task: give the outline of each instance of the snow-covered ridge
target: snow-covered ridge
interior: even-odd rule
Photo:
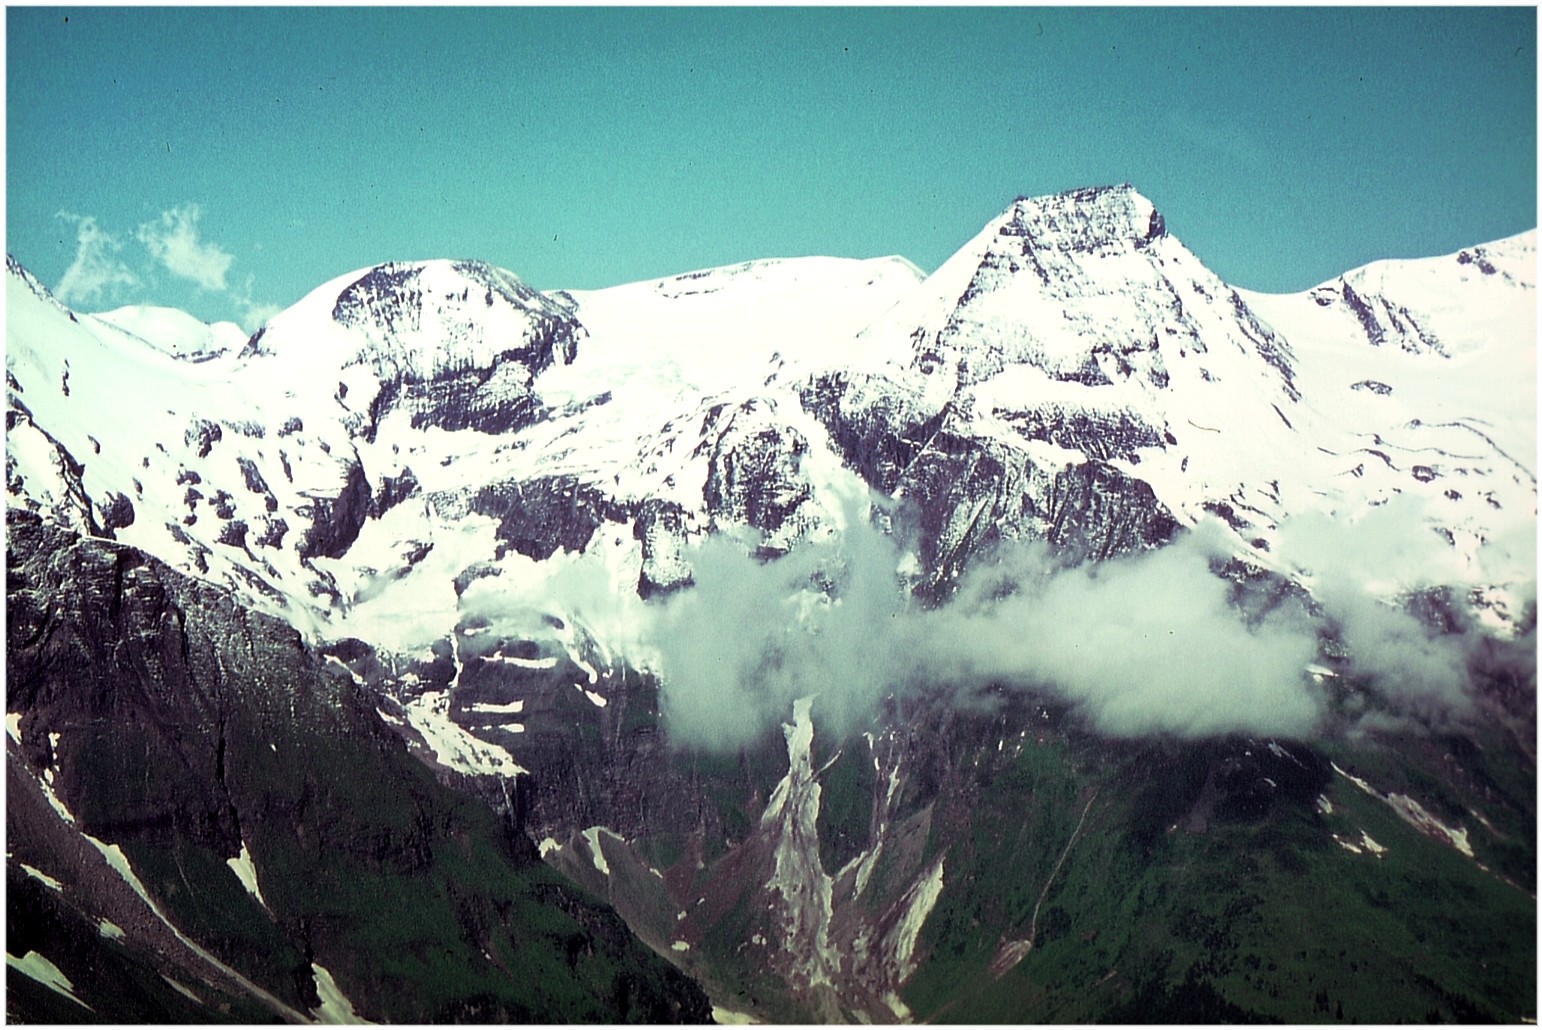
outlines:
[[[271,365],[288,376],[322,376],[319,385],[336,392],[340,380],[351,389],[368,389],[367,375],[378,384],[422,383],[450,373],[479,372],[478,385],[485,385],[501,364],[518,364],[520,385],[528,387],[528,375],[552,364],[571,360],[583,331],[560,304],[524,284],[512,273],[475,261],[434,260],[390,263],[356,271],[328,282],[270,320],[241,354],[247,365]],[[343,374],[354,368],[354,382]]]
[[[146,305],[133,305],[93,315],[87,317],[105,322],[137,337],[152,346],[174,356],[194,361],[205,361],[243,347],[249,338],[243,329],[231,322],[205,323],[178,309]]]
[[[844,496],[873,486],[922,510],[916,580],[943,590],[986,538],[1042,538],[1097,558],[1165,542],[1177,528],[1220,517],[1235,554],[1311,585],[1312,564],[1293,552],[1287,523],[1308,516],[1353,523],[1391,504],[1426,531],[1405,572],[1460,588],[1499,626],[1522,617],[1535,566],[1521,539],[1535,530],[1535,232],[1423,261],[1378,262],[1300,295],[1270,296],[1230,288],[1172,235],[1150,200],[1125,185],[1016,200],[929,277],[903,259],[793,258],[750,262],[600,290],[537,292],[506,271],[473,261],[400,262],[357,270],[320,286],[246,342],[166,309],[136,308],[77,318],[14,261],[8,262],[9,500],[116,537],[283,617],[315,640],[357,636],[390,653],[415,654],[452,638],[474,604],[519,602],[532,650],[492,653],[507,676],[601,675],[621,662],[636,597],[690,583],[690,542],[709,532],[742,530],[773,554],[842,532]],[[402,710],[469,755],[486,743],[498,768],[517,766],[517,741],[452,722],[452,684],[402,681]],[[466,704],[511,705],[514,695],[467,700]]]

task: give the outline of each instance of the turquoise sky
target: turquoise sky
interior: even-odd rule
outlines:
[[[85,311],[142,301],[184,306],[205,318],[254,321],[333,276],[380,261],[441,256],[486,258],[543,289],[596,287],[766,256],[903,254],[931,271],[1016,196],[1129,180],[1160,207],[1171,230],[1224,278],[1251,289],[1297,291],[1376,257],[1436,255],[1536,226],[1536,9],[811,8],[807,9],[11,8],[7,10],[7,250]]]

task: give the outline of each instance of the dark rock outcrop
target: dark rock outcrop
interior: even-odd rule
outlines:
[[[346,464],[344,488],[335,497],[313,497],[309,512],[301,510],[300,514],[309,516],[311,522],[299,547],[299,555],[303,559],[319,556],[337,558],[345,554],[352,545],[369,514],[372,497],[367,477],[361,464],[355,458]]]
[[[471,501],[471,509],[479,514],[498,518],[497,538],[519,553],[538,560],[550,558],[559,549],[576,552],[584,549],[599,526],[610,520],[618,521],[625,515],[611,499],[594,487],[567,476],[554,476],[521,481],[513,480],[482,487]]]
[[[812,495],[808,480],[800,474],[799,465],[809,446],[802,434],[769,418],[759,403],[753,400],[733,407],[721,406],[711,411],[702,432],[712,438],[703,496],[707,510],[714,518],[749,525],[771,534],[777,533]]]

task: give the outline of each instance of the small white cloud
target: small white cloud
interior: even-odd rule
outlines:
[[[246,331],[253,332],[283,310],[281,305],[254,302],[246,301],[239,316],[240,323]]]
[[[282,306],[255,301],[252,296],[254,277],[249,275],[242,288],[230,290],[232,299],[238,310],[238,320],[244,330],[250,333],[254,331],[282,310]]]
[[[219,293],[227,290],[226,276],[235,258],[217,244],[201,241],[197,224],[202,212],[194,202],[163,212],[159,219],[139,226],[136,237],[148,250],[152,258],[175,275],[189,280],[206,290]]]
[[[104,296],[117,296],[125,289],[140,286],[140,280],[117,255],[122,249],[122,240],[99,227],[95,218],[62,211],[55,216],[77,226],[77,251],[74,259],[55,288],[54,294],[66,304],[98,301]]]

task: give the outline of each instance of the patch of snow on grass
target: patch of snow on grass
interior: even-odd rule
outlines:
[[[366,685],[366,680],[335,655],[326,655],[325,659],[328,664],[333,665],[349,675],[355,684],[361,686]]]
[[[560,851],[563,847],[553,838],[549,836],[541,841],[539,845],[539,854],[543,859],[553,852]]]
[[[479,714],[514,714],[522,712],[525,701],[521,699],[506,703],[500,703],[478,702],[471,705],[467,711]]]
[[[62,891],[61,883],[56,879],[25,863],[20,863],[21,867],[25,873],[33,878],[38,880],[48,887],[56,891]]]
[[[714,1022],[720,1025],[757,1025],[761,1021],[750,1015],[734,1011],[718,1006],[712,1006],[712,1017]]]
[[[545,670],[555,667],[558,661],[557,656],[549,656],[533,659],[495,654],[482,656],[482,660],[488,662],[496,662],[521,668]]]
[[[1361,846],[1366,850],[1379,857],[1387,852],[1388,849],[1381,845],[1372,838],[1362,829],[1361,832]]]
[[[1468,840],[1468,831],[1461,827],[1454,828],[1446,825],[1436,818],[1415,799],[1406,795],[1394,793],[1386,796],[1384,800],[1401,818],[1428,835],[1444,841],[1467,857],[1474,858],[1474,853]]]
[[[38,782],[49,804],[64,821],[72,825],[76,822],[75,818],[54,791],[51,784],[51,778],[46,780],[40,778]]]
[[[510,776],[526,772],[505,749],[475,737],[453,722],[449,716],[449,693],[442,691],[429,691],[406,703],[404,709],[407,720],[433,752],[437,761],[445,767],[472,774]]]
[[[569,646],[569,655],[574,664],[586,673],[589,683],[593,684],[597,683],[599,676],[598,671],[581,656],[578,651]]]
[[[1379,797],[1379,794],[1370,786],[1368,782],[1353,775],[1338,767],[1336,763],[1329,762],[1335,772],[1347,779],[1364,792],[1373,796]]]
[[[1452,827],[1443,823],[1433,815],[1416,799],[1399,793],[1382,794],[1365,781],[1355,777],[1333,764],[1334,771],[1348,779],[1363,791],[1388,805],[1399,817],[1422,833],[1454,848],[1466,857],[1476,859],[1468,838],[1468,830],[1463,827]]]
[[[583,835],[589,844],[595,868],[605,876],[611,876],[611,870],[603,853],[599,837],[602,832],[616,840],[625,842],[623,838],[603,826],[593,826],[583,831]]]
[[[115,940],[122,940],[125,936],[125,932],[118,926],[110,921],[103,919],[98,922],[98,930],[100,935],[106,939]]]
[[[238,856],[226,860],[226,864],[230,867],[250,895],[266,908],[266,903],[263,898],[258,884],[256,870],[247,846],[243,840],[241,850]]]
[[[21,742],[21,721],[25,713],[21,712],[8,712],[5,719],[6,723],[6,730],[11,739],[19,745]]]
[[[316,986],[321,999],[320,1007],[311,1011],[318,1022],[333,1025],[361,1025],[369,1022],[356,1014],[351,1003],[341,991],[329,971],[313,962],[311,966]]]
[[[7,952],[6,957],[7,965],[91,1011],[96,1011],[75,995],[72,982],[62,972],[58,967],[40,953],[35,951],[29,951],[19,958]]]
[[[928,873],[909,890],[904,900],[904,911],[892,934],[897,982],[902,982],[915,972],[916,965],[914,957],[915,947],[923,925],[936,903],[943,887],[944,858],[940,855]]]

